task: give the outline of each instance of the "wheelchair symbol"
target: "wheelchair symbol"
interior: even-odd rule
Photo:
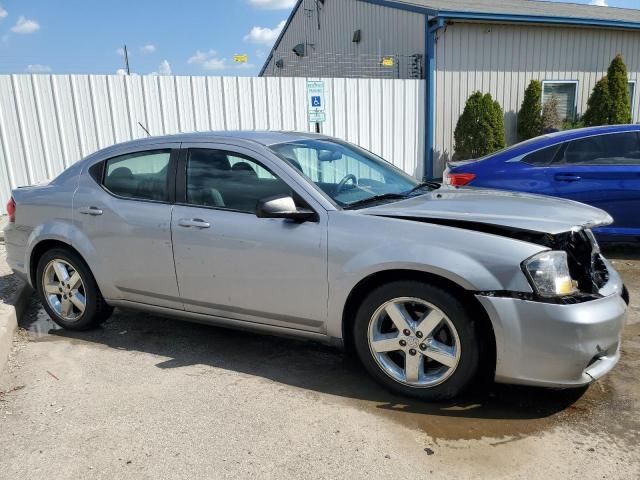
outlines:
[[[311,103],[312,107],[321,107],[321,97],[319,96],[312,96],[311,99]]]

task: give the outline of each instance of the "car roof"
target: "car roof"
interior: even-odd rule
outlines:
[[[624,125],[613,125],[590,127],[561,131],[542,135],[513,145],[503,150],[488,155],[483,159],[487,159],[502,157],[506,156],[511,157],[534,151],[549,146],[575,139],[604,134],[619,133],[633,131],[640,131],[640,124],[626,124]]]
[[[217,142],[231,139],[248,141],[266,146],[281,143],[306,139],[331,138],[327,136],[308,132],[284,131],[241,131],[209,131],[175,134],[159,136],[151,136],[117,144],[116,147],[131,147],[162,143],[199,142]]]

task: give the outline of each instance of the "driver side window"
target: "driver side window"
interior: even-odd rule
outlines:
[[[188,151],[186,170],[186,202],[195,206],[212,207],[250,213],[255,213],[257,202],[267,197],[278,195],[292,196],[292,189],[265,166],[256,160],[235,152],[202,148],[193,148]]]

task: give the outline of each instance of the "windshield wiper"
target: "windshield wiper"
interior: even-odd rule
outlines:
[[[433,190],[437,189],[441,187],[441,183],[434,181],[426,181],[420,183],[414,187],[410,190],[406,192],[406,195],[409,195],[419,190],[423,189],[427,187],[432,190]]]
[[[382,194],[355,201],[342,207],[345,209],[349,209],[362,206],[379,201],[383,200],[392,199],[403,199],[407,198],[407,194],[395,193],[386,193]]]

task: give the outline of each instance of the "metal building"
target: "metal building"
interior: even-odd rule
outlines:
[[[543,82],[543,101],[553,93],[559,98],[561,114],[569,120],[584,113],[589,95],[595,84],[605,73],[611,60],[618,53],[623,55],[629,74],[633,121],[640,121],[640,95],[635,94],[640,72],[640,10],[527,0],[298,0],[261,71],[263,76],[317,76],[383,78],[424,78],[426,82],[424,173],[428,176],[438,176],[453,153],[453,131],[469,95],[477,90],[490,93],[503,106],[508,144],[516,141],[517,114],[526,87],[532,78]]]

